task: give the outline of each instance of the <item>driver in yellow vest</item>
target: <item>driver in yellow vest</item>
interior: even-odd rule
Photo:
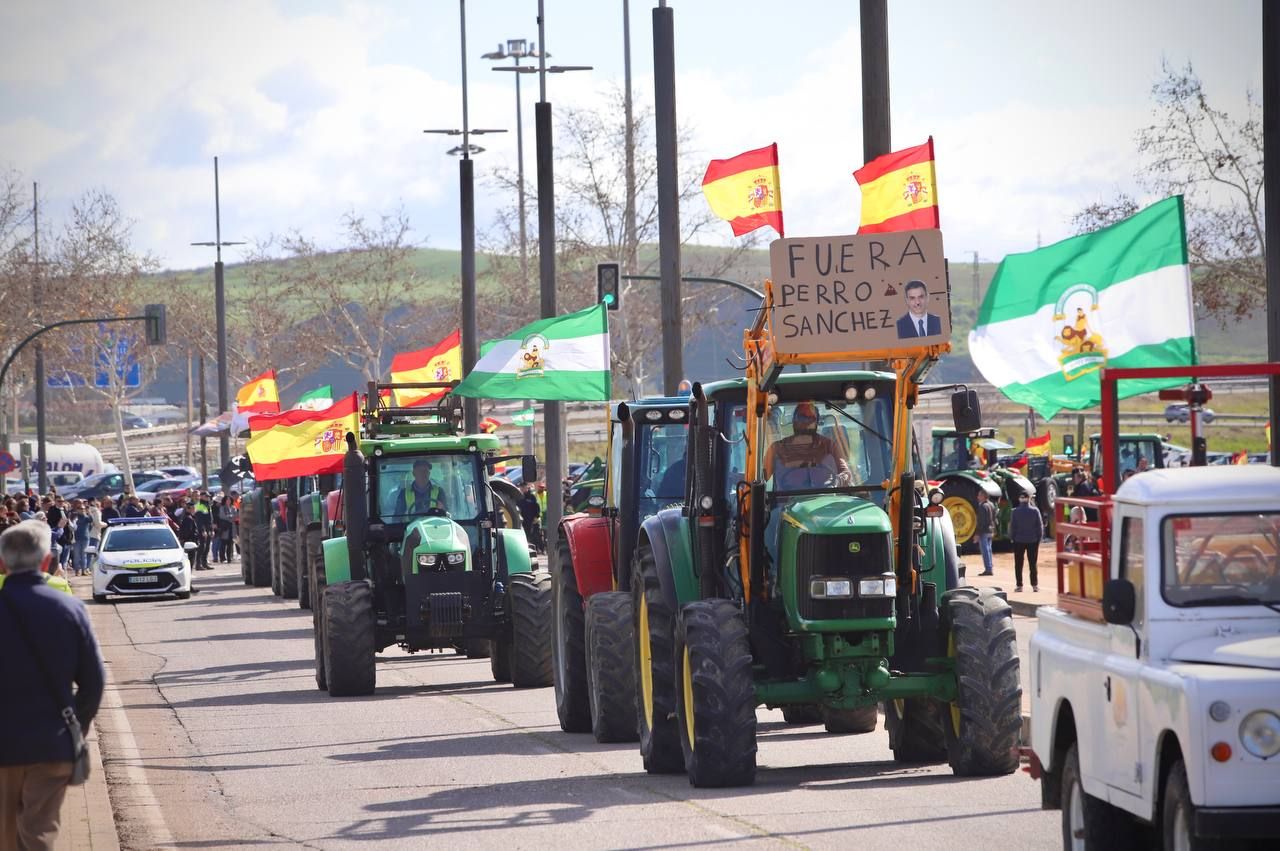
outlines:
[[[432,463],[423,457],[415,461],[413,467],[413,478],[400,492],[397,498],[395,515],[399,516],[423,514],[434,508],[444,511],[446,507],[443,488],[431,481]]]

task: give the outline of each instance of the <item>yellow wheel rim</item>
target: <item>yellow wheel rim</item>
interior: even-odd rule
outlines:
[[[695,721],[690,657],[687,645],[683,650],[682,668],[683,692],[687,738],[691,752],[694,748],[695,740]]]
[[[958,705],[958,701],[952,701],[949,705],[954,734],[958,738],[960,734],[961,713]],[[954,633],[951,633],[948,637],[948,645],[947,652],[950,659],[954,660],[956,656]]]
[[[639,661],[643,709],[646,728],[652,730],[654,713],[653,702],[653,678],[651,664],[651,652],[647,603],[645,595],[641,592],[640,599],[638,633]]]
[[[967,542],[976,532],[977,516],[973,505],[967,498],[960,496],[945,497],[942,504],[950,514],[954,529],[956,542],[960,544]]]

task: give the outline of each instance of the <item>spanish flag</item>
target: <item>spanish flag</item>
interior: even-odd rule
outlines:
[[[462,375],[460,330],[456,330],[434,346],[421,350],[395,354],[391,366],[391,378],[393,383],[418,383],[461,381]],[[411,407],[429,404],[443,397],[449,391],[396,390],[396,407]]]
[[[1027,438],[1025,448],[1028,455],[1046,455],[1050,454],[1051,448],[1051,431],[1047,431],[1043,436],[1035,436]]]
[[[265,414],[249,417],[250,436],[246,449],[253,466],[255,479],[262,481],[341,472],[345,448],[345,436],[349,432],[359,435],[358,396],[354,393],[323,410],[315,411],[296,409],[277,414]]]
[[[939,228],[939,218],[934,163],[933,140],[930,136],[927,142],[918,146],[880,156],[853,173],[861,189],[862,201],[859,233]]]
[[[241,413],[276,413],[280,411],[280,403],[276,380],[276,374],[273,369],[265,372],[243,385],[238,392],[236,398],[237,409]]]
[[[727,159],[711,161],[702,181],[703,191],[712,210],[717,216],[729,222],[736,237],[767,225],[773,227],[780,237],[784,235],[777,148],[777,143]]]

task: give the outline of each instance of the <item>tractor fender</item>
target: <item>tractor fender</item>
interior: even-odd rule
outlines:
[[[523,529],[510,529],[502,528],[494,530],[496,538],[495,556],[506,568],[507,577],[517,574],[533,572],[533,564],[529,555],[528,541]]]
[[[351,580],[350,574],[349,553],[345,536],[325,540],[322,542],[323,560],[327,586]]]
[[[488,481],[492,489],[497,492],[510,499],[513,504],[519,504],[522,497],[521,489],[504,477],[500,476],[491,476]]]
[[[676,507],[664,510],[646,520],[641,526],[640,537],[649,541],[653,553],[664,600],[676,611],[685,603],[697,600],[699,596],[699,580],[694,568],[691,533],[688,518],[682,515],[683,508]]]
[[[580,513],[564,519],[560,526],[561,535],[569,550],[578,592],[584,600],[596,593],[615,590],[612,560],[612,533],[613,521],[607,518]]]
[[[981,477],[970,471],[960,471],[942,475],[939,485],[946,491],[949,485],[959,482],[963,482],[984,490],[993,502],[998,502],[1002,496],[1002,492],[998,484],[988,478]]]
[[[936,583],[940,594],[959,585],[958,566],[959,560],[953,524],[949,513],[944,511],[940,517],[926,519],[926,544],[921,581]]]

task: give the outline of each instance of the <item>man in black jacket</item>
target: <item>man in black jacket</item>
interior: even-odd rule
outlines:
[[[52,558],[49,527],[33,519],[15,525],[0,535],[0,569],[5,575],[0,597],[0,680],[5,694],[0,703],[0,848],[52,848],[60,826],[60,812],[73,767],[74,749],[60,710],[71,705],[85,733],[99,708],[104,686],[105,669],[83,604],[71,595],[46,585],[44,572]],[[54,681],[48,684],[44,672]]]

